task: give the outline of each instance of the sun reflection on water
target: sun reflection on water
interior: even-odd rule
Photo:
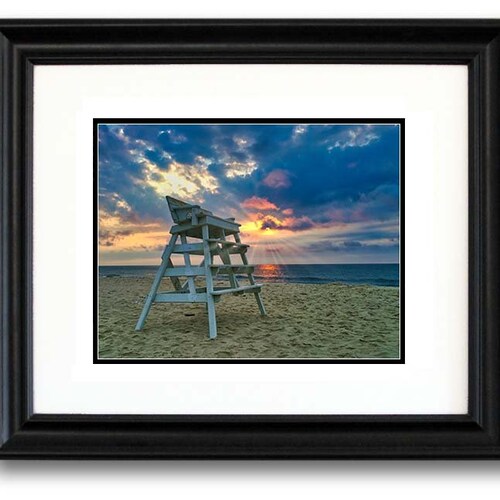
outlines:
[[[256,274],[260,279],[265,280],[271,280],[274,282],[285,281],[285,272],[284,266],[277,264],[262,264],[256,266]]]

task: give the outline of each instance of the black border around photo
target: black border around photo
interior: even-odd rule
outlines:
[[[242,119],[214,118],[210,119],[178,118],[159,119],[119,118],[95,118],[93,123],[94,203],[94,298],[93,363],[98,364],[151,364],[174,363],[268,363],[276,364],[291,363],[369,364],[405,364],[404,316],[404,206],[405,122],[404,118],[360,118],[302,119],[298,118],[290,119]],[[290,359],[284,358],[164,358],[151,359],[131,358],[122,359],[110,358],[101,358],[98,354],[98,338],[99,270],[99,227],[98,148],[98,124],[163,124],[173,124],[250,124],[368,124],[398,124],[400,128],[400,145],[399,180],[400,200],[399,211],[400,233],[399,270],[399,302],[400,306],[399,321],[399,358],[395,359],[373,358],[294,358]]]

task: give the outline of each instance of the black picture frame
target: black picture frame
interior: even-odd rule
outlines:
[[[500,385],[499,300],[500,138],[500,20],[8,20],[0,21],[1,67],[1,183],[1,312],[1,458],[188,459],[198,458],[231,459],[378,458],[500,458]],[[32,346],[32,202],[33,72],[35,65],[72,64],[132,64],[137,63],[244,63],[460,64],[468,66],[469,108],[469,316],[468,413],[463,415],[115,415],[34,414],[33,409]]]

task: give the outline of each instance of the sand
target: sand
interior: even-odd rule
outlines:
[[[358,286],[335,284],[264,284],[262,294],[268,316],[260,316],[254,295],[226,296],[216,305],[218,336],[216,340],[208,340],[208,319],[204,304],[153,304],[143,330],[137,333],[134,329],[153,278],[106,277],[99,281],[99,359],[115,359],[230,358],[328,358],[332,359],[361,358],[378,359],[399,358],[399,289],[390,287]],[[164,280],[161,291],[169,290],[168,280]]]

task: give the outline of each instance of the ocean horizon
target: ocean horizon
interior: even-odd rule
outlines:
[[[390,287],[399,287],[399,264],[256,264],[255,266],[254,276],[257,281],[263,283],[288,283],[319,284],[338,283],[352,285],[366,285]],[[127,266],[99,266],[99,277],[153,277],[159,266],[149,266],[129,265]]]

